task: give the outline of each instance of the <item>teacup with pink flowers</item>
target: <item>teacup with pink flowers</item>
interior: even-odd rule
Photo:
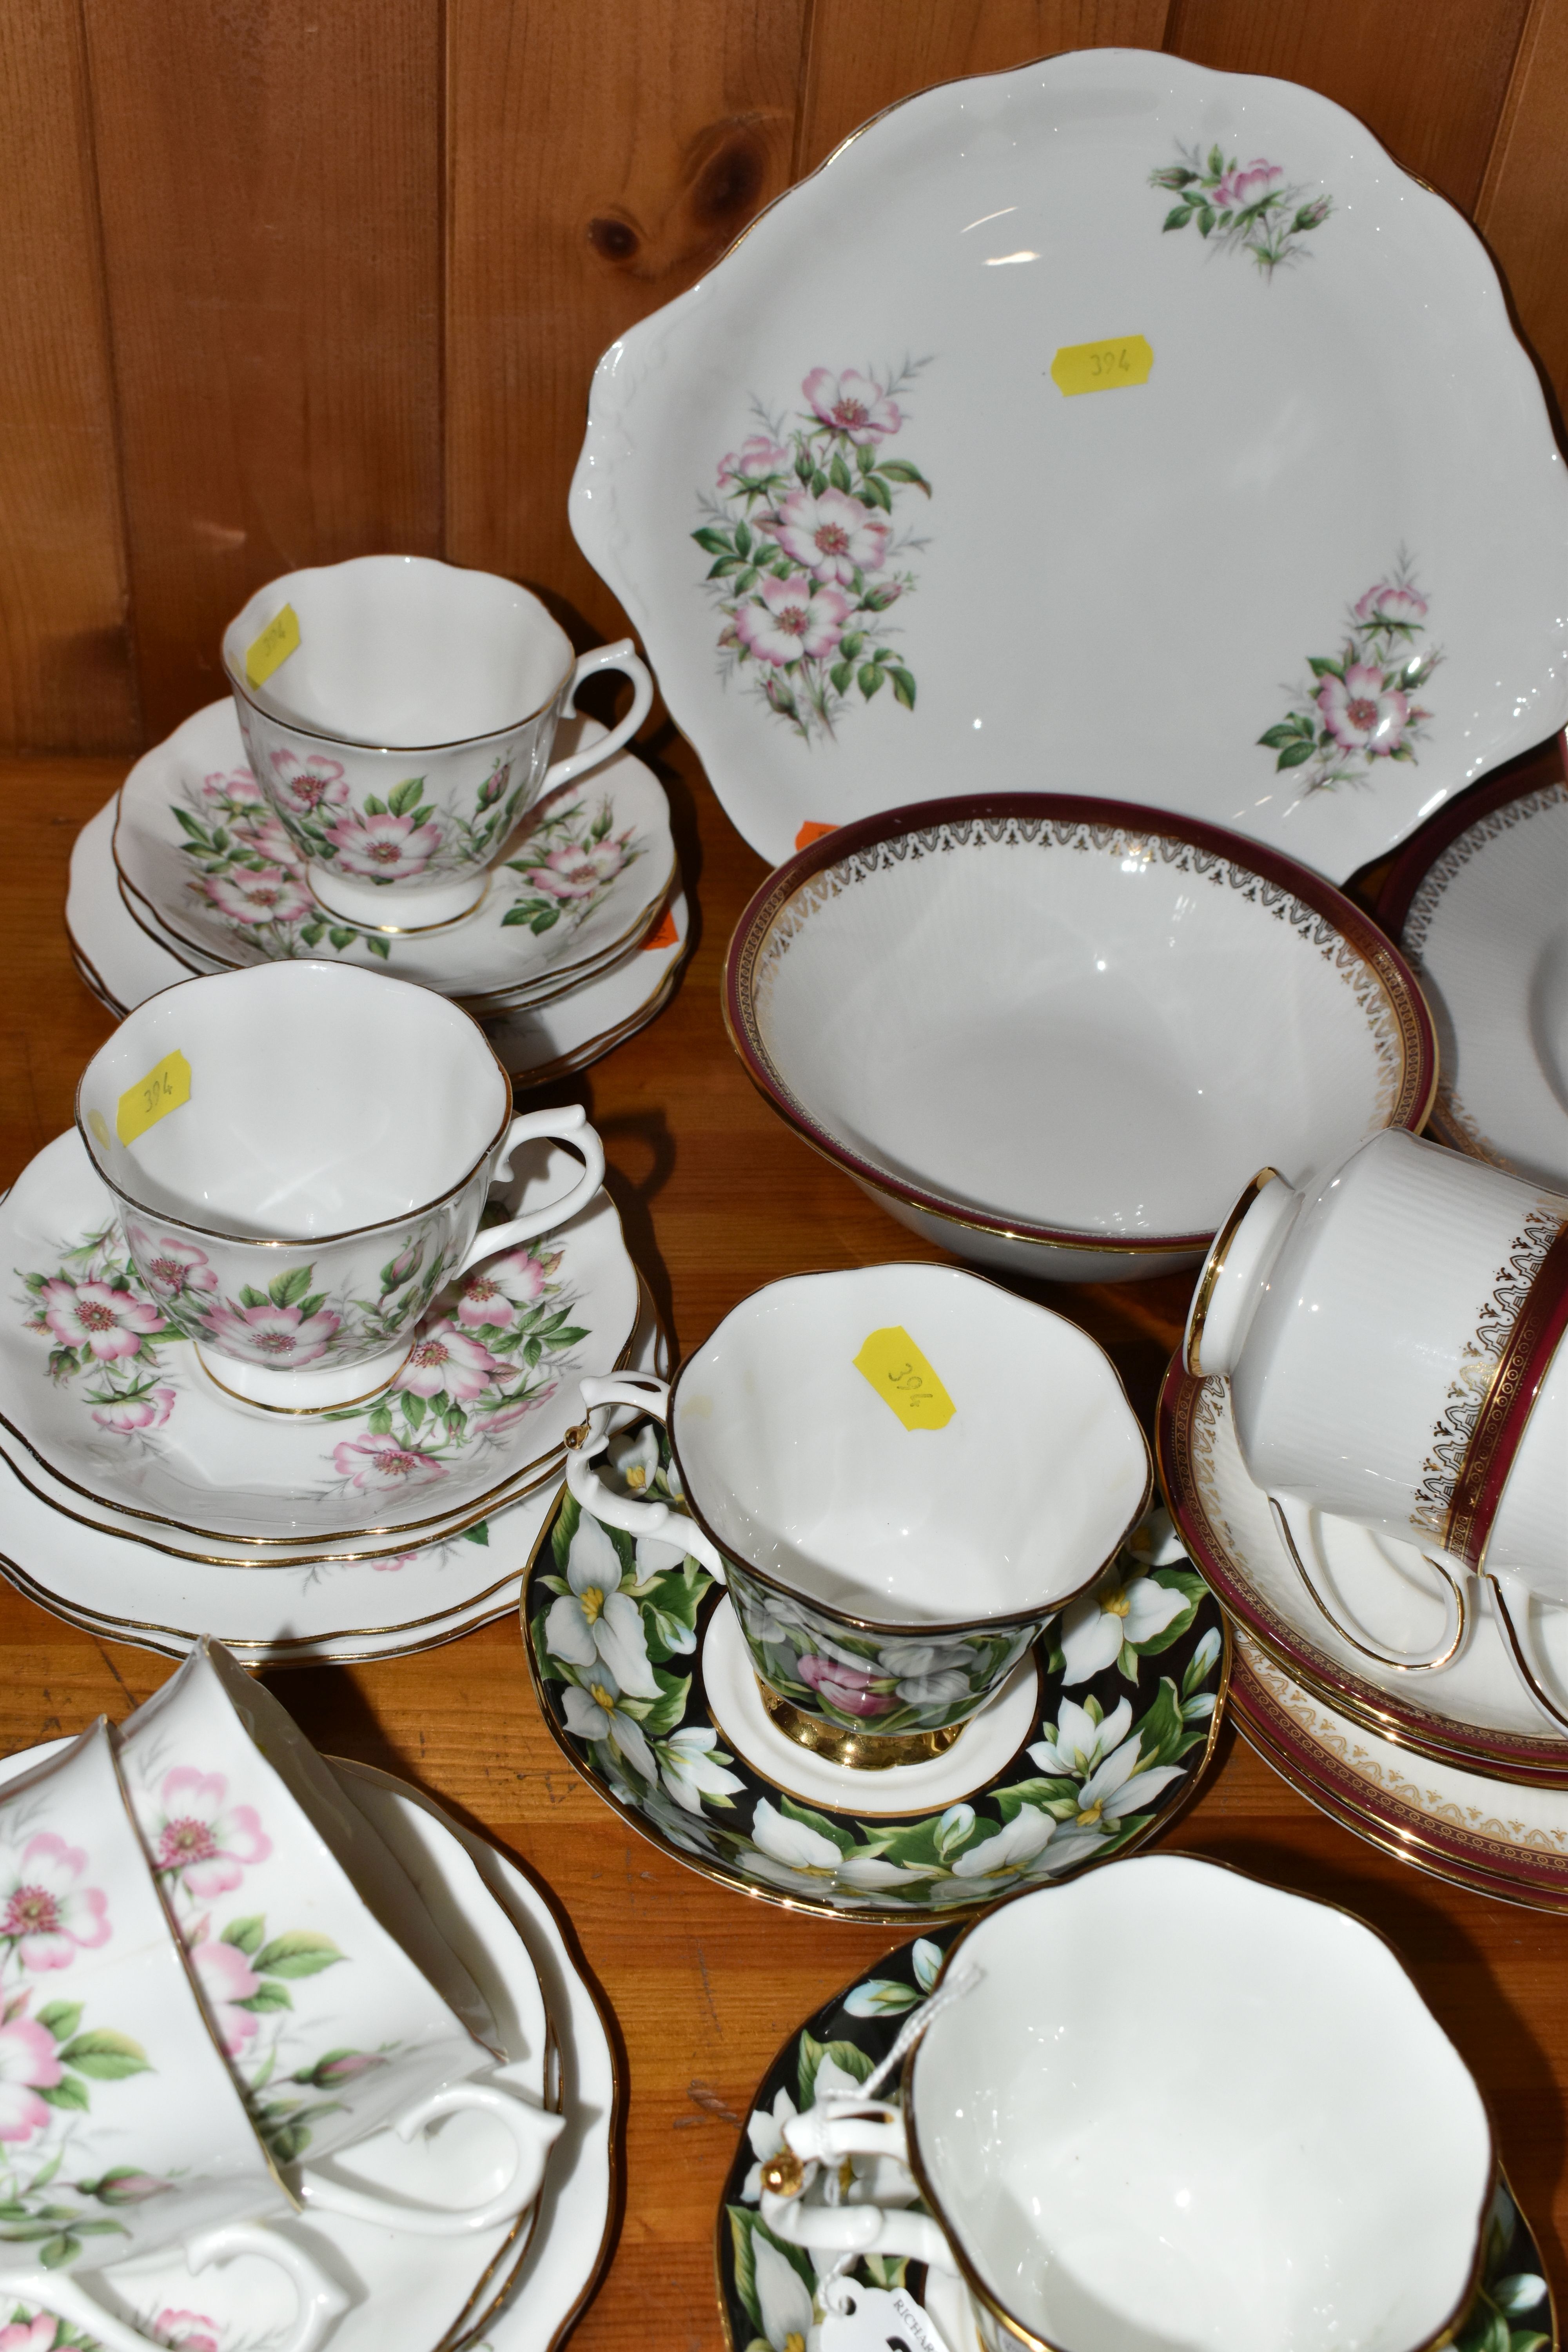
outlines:
[[[569,639],[539,601],[512,581],[419,557],[372,556],[291,573],[258,591],[224,633],[223,654],[249,763],[294,856],[277,860],[280,868],[304,860],[304,888],[328,912],[370,930],[410,931],[455,921],[479,903],[491,867],[523,815],[544,795],[612,756],[637,730],[652,702],[652,680],[626,638],[574,657]],[[552,765],[554,732],[584,677],[609,668],[632,679],[631,709],[605,736]],[[274,667],[257,649],[283,616],[292,615],[296,643]]]
[[[385,2221],[390,2203],[316,2170],[319,2164],[392,2123],[406,2139],[418,2126],[460,2110],[477,2112],[506,2137],[500,2187],[482,2192],[478,2209],[412,2209],[390,2200],[399,2225],[430,2236],[461,2236],[510,2219],[533,2200],[562,2119],[481,2076],[505,2055],[489,2003],[434,1924],[402,1865],[342,1790],[281,1706],[215,1642],[204,1637],[172,1679],[126,1721],[118,1738],[121,1770],[153,1874],[185,1951],[209,2024],[269,2155],[307,2207]]]
[[[109,2352],[141,2352],[159,2341],[103,2306],[86,2281],[132,2256],[179,2248],[191,2273],[237,2254],[260,2255],[283,2272],[296,2311],[295,2352],[312,2352],[348,2300],[294,2244],[264,2225],[294,2210],[295,2201],[250,2118],[206,2025],[186,1963],[151,1876],[127,1803],[109,1727],[104,1721],[0,1790],[0,2295],[29,2311],[15,2352],[53,2352],[63,2324]]]
[[[93,1350],[135,1354],[148,1333],[164,1328],[194,1340],[204,1367],[221,1390],[249,1403],[294,1411],[333,1410],[377,1396],[406,1370],[406,1387],[455,1394],[486,1352],[463,1329],[485,1302],[465,1291],[454,1323],[420,1324],[440,1289],[468,1274],[499,1296],[508,1287],[506,1253],[566,1223],[596,1194],[604,1173],[603,1150],[578,1105],[512,1117],[510,1082],[476,1022],[435,992],[342,966],[299,960],[191,980],[151,999],[130,1015],[88,1066],[78,1090],[78,1123],[97,1169],[116,1197],[129,1257],[148,1295],[144,1300],[59,1283],[39,1299],[45,1320],[58,1312]],[[568,1142],[585,1161],[565,1198],[478,1233],[489,1187],[521,1143],[546,1136]],[[127,1127],[125,1113],[149,1072],[183,1066],[187,1093],[146,1127]],[[150,1420],[157,1397],[138,1394],[137,1410]]]

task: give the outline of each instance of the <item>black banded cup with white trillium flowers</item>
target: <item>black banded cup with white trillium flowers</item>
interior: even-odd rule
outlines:
[[[1108,1357],[1073,1324],[953,1267],[895,1265],[785,1279],[745,1299],[682,1368],[672,1388],[644,1380],[584,1382],[590,1419],[569,1441],[568,1484],[577,1504],[605,1525],[668,1545],[671,1504],[612,1490],[593,1465],[610,1442],[605,1408],[628,1404],[657,1416],[668,1429],[668,1491],[685,1504],[674,1539],[729,1591],[767,1715],[793,1739],[837,1763],[876,1770],[942,1754],[987,1704],[1062,1606],[1094,1584],[1145,1508],[1151,1480],[1147,1445]]]

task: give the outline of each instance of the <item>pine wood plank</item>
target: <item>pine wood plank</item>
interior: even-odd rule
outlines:
[[[368,7],[317,7],[312,0],[264,0],[237,12],[195,0],[85,0],[130,544],[130,567],[145,722],[152,739],[224,688],[216,646],[223,626],[255,587],[286,569],[374,551],[439,553],[442,527],[439,436],[442,145],[440,0],[381,0]]]
[[[16,0],[0,13],[0,144],[6,160],[6,200],[0,211],[0,284],[5,289],[5,333],[0,338],[0,747],[90,751],[135,741],[136,708],[126,620],[124,557],[81,27],[74,0]]]
[[[1563,133],[1568,116],[1568,6],[1563,0],[1535,0],[1520,47],[1501,121],[1476,210],[1476,223],[1502,270],[1521,325],[1552,386],[1561,439],[1563,403],[1568,397],[1568,148]]]
[[[1469,214],[1479,192],[1524,22],[1529,0],[1464,0],[1464,5],[1412,7],[1404,0],[1273,0],[1264,8],[1252,0],[1173,0],[1165,47],[1195,61],[1229,70],[1276,76],[1316,89],[1363,120],[1399,162]]]
[[[548,593],[583,645],[623,632],[618,608],[577,551],[566,520],[565,494],[582,440],[589,376],[599,355],[621,331],[691,284],[789,177],[805,0],[740,10],[721,0],[640,0],[635,11],[610,0],[450,0],[448,124],[452,164],[447,287],[447,467],[450,558],[518,577]]]
[[[1060,51],[1093,46],[1162,47],[1169,0],[975,0],[959,8],[947,0],[816,0],[795,165],[798,173],[816,167],[852,130],[889,105],[922,89],[964,76],[1005,70]]]

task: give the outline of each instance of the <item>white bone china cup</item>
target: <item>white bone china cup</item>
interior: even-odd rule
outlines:
[[[1467,1637],[1467,1577],[1480,1576],[1489,1586],[1510,1654],[1535,1701],[1559,1725],[1568,1723],[1538,1656],[1531,1597],[1568,1604],[1568,1198],[1402,1131],[1378,1133],[1304,1195],[1267,1169],[1253,1180],[1215,1242],[1195,1291],[1184,1343],[1188,1371],[1228,1380],[1239,1446],[1251,1478],[1273,1498],[1277,1524],[1319,1606],[1352,1644],[1385,1664],[1415,1671],[1446,1665]],[[1311,1512],[1350,1519],[1420,1547],[1443,1584],[1447,1622],[1428,1653],[1391,1652],[1345,1619],[1331,1591],[1309,1570]]]
[[[418,556],[369,556],[288,574],[258,592],[226,629],[222,652],[250,763],[260,787],[306,866],[310,885],[327,910],[371,929],[425,929],[461,918],[483,895],[488,872],[521,818],[538,800],[613,755],[637,730],[652,702],[652,680],[626,638],[575,657],[569,639],[537,598],[511,581]],[[634,682],[633,705],[620,722],[592,747],[551,764],[554,734],[584,677],[604,669],[620,670]]]
[[[1193,1858],[1161,1855],[1112,1864],[998,1904],[951,1948],[921,2037],[904,2064],[901,2105],[847,2094],[820,2101],[784,2124],[784,2148],[763,2165],[761,2216],[772,2233],[816,2255],[908,2256],[960,2274],[980,2342],[991,2352],[1409,2352],[1447,2342],[1476,2285],[1495,2171],[1491,2130],[1477,2085],[1389,1946],[1350,1914]],[[920,2196],[930,2216],[900,2210]]]
[[[727,1585],[766,1710],[789,1737],[847,1766],[879,1769],[942,1752],[993,1696],[1057,1611],[1100,1575],[1145,1507],[1152,1476],[1147,1444],[1109,1357],[1075,1325],[972,1274],[941,1265],[897,1264],[782,1280],[745,1299],[683,1365],[671,1391],[649,1381],[584,1381],[589,1405],[639,1404],[668,1426],[668,1484],[690,1515],[612,1491],[593,1465],[611,1441],[592,1423],[568,1453],[567,1481],[580,1505],[611,1526],[682,1546]]]
[[[129,1015],[89,1064],[77,1089],[77,1122],[98,1171],[116,1199],[129,1255],[159,1314],[191,1340],[218,1386],[249,1403],[291,1411],[325,1410],[375,1395],[397,1373],[419,1320],[441,1287],[478,1263],[569,1222],[598,1192],[604,1151],[580,1105],[513,1116],[510,1081],[477,1023],[435,992],[353,968],[300,960],[193,980],[152,997]],[[521,1143],[546,1136],[566,1142],[585,1162],[582,1178],[557,1202],[479,1231],[488,1189]]]
[[[80,2282],[139,2253],[178,2246],[193,2273],[241,2254],[258,2255],[285,2271],[293,2287],[297,2315],[281,2352],[312,2352],[346,2305],[346,2297],[289,2241],[259,2224],[296,2210],[296,2202],[257,2134],[211,2034],[153,1882],[119,1777],[108,1726],[102,1719],[67,1749],[0,1788],[0,2074],[5,2105],[0,2185],[8,2217],[0,2231],[0,2284],[6,2293],[79,2328],[110,2352],[145,2352],[153,2340],[112,2313]]]
[[[512,2219],[534,2201],[562,2119],[496,2084],[470,2079],[502,2056],[490,2011],[396,1860],[275,1698],[206,1637],[169,1681],[128,1720],[118,1736],[122,1774],[151,1866],[190,1962],[214,2033],[260,2134],[301,2204],[428,2236],[470,2235]],[[390,2127],[406,2141],[437,2120],[460,2113],[484,2119],[467,2132],[469,2163],[459,2165],[445,2141],[443,2171],[457,2189],[470,2172],[476,2184],[466,2202],[435,2206],[374,2194],[319,2168],[373,2134]]]

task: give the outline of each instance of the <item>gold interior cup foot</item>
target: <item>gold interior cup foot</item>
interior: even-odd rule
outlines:
[[[951,1749],[967,1726],[967,1722],[918,1733],[884,1735],[835,1726],[807,1714],[773,1692],[758,1679],[758,1688],[764,1710],[776,1726],[792,1740],[837,1766],[873,1771],[920,1763],[942,1755]]]

